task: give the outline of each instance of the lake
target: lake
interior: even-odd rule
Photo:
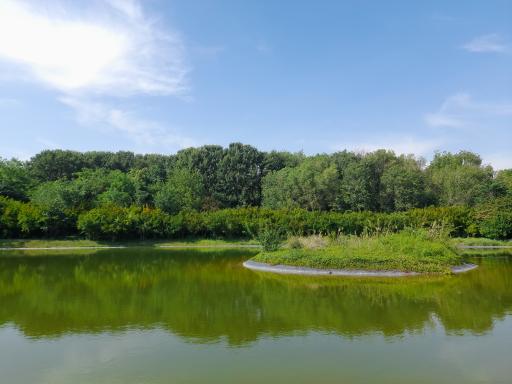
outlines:
[[[476,270],[459,276],[388,279],[284,276],[254,272],[243,268],[241,262],[254,255],[254,250],[170,250],[146,248],[107,250],[0,252],[0,382],[10,384],[57,383],[286,383],[512,383],[512,255],[472,256],[471,260],[481,266]]]

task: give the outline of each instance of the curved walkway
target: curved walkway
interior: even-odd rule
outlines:
[[[348,269],[321,269],[282,265],[272,265],[248,260],[243,263],[243,266],[249,269],[258,271],[269,272],[284,274],[311,275],[351,276],[362,277],[401,277],[422,275],[421,273],[415,272],[389,271],[356,270]],[[451,268],[453,273],[456,274],[471,271],[479,266],[470,263],[457,266]]]

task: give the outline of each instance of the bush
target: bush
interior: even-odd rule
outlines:
[[[0,197],[0,236],[5,238],[10,237],[12,238],[20,236],[21,232],[18,223],[18,214],[21,207],[24,203],[1,196]]]
[[[480,225],[480,233],[485,237],[492,239],[503,240],[512,238],[512,212],[498,212],[494,216],[484,220]]]
[[[476,209],[476,216],[479,223],[479,231],[482,236],[494,239],[508,239],[512,238],[512,196],[503,197],[494,199],[484,204],[479,205]]]
[[[258,240],[262,247],[263,251],[274,251],[280,248],[281,244],[283,240],[283,235],[282,231],[275,227],[267,227],[262,230],[258,235]]]
[[[360,212],[307,211],[302,209],[276,210],[261,208],[235,208],[204,212],[190,210],[182,211],[175,215],[170,215],[158,209],[134,206],[128,207],[120,207],[113,205],[100,206],[87,211],[78,212],[70,208],[55,209],[51,207],[16,201],[5,197],[0,197],[0,236],[7,237],[49,236],[64,236],[80,232],[90,238],[100,239],[185,237],[189,236],[215,238],[256,238],[261,231],[270,228],[279,228],[282,233],[289,236],[332,235],[347,235],[374,234],[396,232],[406,228],[425,228],[440,227],[449,231],[449,235],[462,237],[478,234],[482,223],[496,216],[494,212],[477,213],[472,209],[461,207],[413,209],[409,211],[392,213]],[[486,234],[490,233],[487,229],[482,229]],[[487,228],[490,224],[483,224]]]

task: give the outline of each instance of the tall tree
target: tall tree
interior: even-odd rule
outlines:
[[[65,178],[69,179],[72,178],[73,174],[86,167],[87,163],[84,161],[83,154],[79,152],[66,150],[45,150],[32,157],[28,163],[30,171],[35,178],[41,182],[59,180],[57,179]]]
[[[239,143],[232,143],[225,151],[224,155],[219,165],[217,176],[218,178],[218,187],[215,192],[217,198],[223,206],[229,207],[246,206],[258,206],[261,201],[261,188],[262,166],[263,154],[253,147]]]
[[[159,186],[158,191],[155,196],[155,206],[160,209],[170,214],[175,214],[183,210],[190,209],[197,209],[201,208],[202,203],[204,196],[204,191],[201,177],[198,172],[190,170],[186,168],[180,168],[172,171],[167,181]]]
[[[467,151],[462,151],[456,154],[444,152],[437,153],[427,169],[427,176],[433,193],[439,204],[444,206],[457,205],[465,205],[472,206],[494,196],[493,171],[491,166],[482,166],[482,160],[478,155]]]
[[[336,198],[339,186],[339,177],[335,164],[326,156],[318,156],[304,160],[299,166],[294,168],[288,167],[269,173],[263,180],[263,206],[270,208],[290,208],[297,207],[312,210],[329,210],[335,207]]]
[[[4,160],[0,158],[0,195],[10,197],[19,200],[27,200],[28,196],[28,193],[34,182],[26,166],[21,162],[17,160]]]
[[[381,178],[380,205],[381,209],[385,211],[399,211],[406,210],[417,207],[425,206],[429,202],[425,187],[425,177],[421,167],[422,162],[410,156],[400,156],[394,163],[384,170]]]

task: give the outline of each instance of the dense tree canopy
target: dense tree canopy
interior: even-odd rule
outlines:
[[[282,151],[263,152],[249,145],[234,143],[225,148],[215,145],[184,149],[173,155],[146,154],[141,155],[130,152],[81,152],[62,150],[45,150],[25,162],[14,160],[0,160],[0,195],[20,201],[31,201],[50,218],[65,212],[80,212],[102,206],[128,207],[133,205],[141,207],[157,207],[170,214],[192,209],[201,210],[257,206],[276,208],[300,208],[308,210],[343,211],[372,211],[391,212],[432,205],[443,206],[473,206],[512,193],[512,169],[496,172],[489,166],[483,165],[479,155],[465,151],[457,153],[438,152],[427,167],[423,159],[412,156],[398,156],[390,151],[382,150],[366,153],[342,152],[313,156]]]

